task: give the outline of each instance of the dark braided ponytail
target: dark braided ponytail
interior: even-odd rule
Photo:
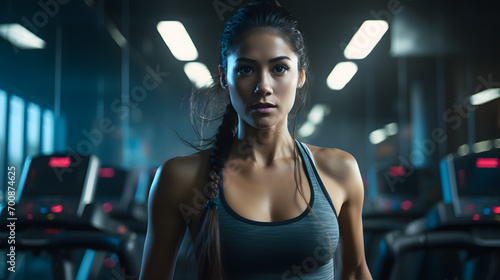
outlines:
[[[229,103],[223,116],[222,121],[215,138],[214,146],[210,155],[210,167],[208,188],[210,195],[204,214],[200,223],[199,233],[194,243],[194,250],[198,260],[198,272],[200,280],[205,280],[222,279],[223,274],[221,253],[220,238],[218,223],[217,207],[215,203],[215,198],[218,192],[219,186],[219,182],[233,144],[235,131],[238,121],[237,115],[231,103]]]

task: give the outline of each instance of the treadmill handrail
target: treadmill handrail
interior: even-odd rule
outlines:
[[[56,251],[60,249],[79,249],[84,248],[108,251],[116,253],[123,268],[127,276],[139,276],[140,270],[142,249],[137,234],[132,232],[122,235],[98,232],[80,231],[69,231],[56,234],[39,234],[33,235],[29,232],[21,232],[16,235],[16,250],[29,250]],[[8,249],[11,245],[6,242],[8,237],[9,232],[0,232],[0,249]]]
[[[430,232],[407,236],[398,231],[389,233],[384,237],[392,254],[397,255],[413,251],[424,249],[455,248],[471,249],[478,248],[500,248],[500,237],[497,239],[484,239],[473,233],[464,231],[456,231]]]

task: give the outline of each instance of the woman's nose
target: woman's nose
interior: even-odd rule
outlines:
[[[271,78],[269,77],[269,73],[266,73],[264,70],[263,72],[260,76],[258,83],[254,92],[254,94],[265,95],[269,95],[273,93],[273,91],[271,85]]]

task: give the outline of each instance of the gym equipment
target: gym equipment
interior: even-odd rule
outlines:
[[[425,199],[419,190],[419,178],[422,177],[422,172],[417,170],[410,170],[403,166],[394,165],[379,170],[370,174],[376,180],[369,180],[367,195],[363,211],[363,222],[365,253],[367,264],[371,271],[377,264],[378,259],[377,255],[379,243],[383,236],[388,232],[401,229],[411,221],[425,215],[426,205]]]
[[[15,246],[14,251],[21,250],[28,250],[34,252],[46,252],[52,256],[52,267],[54,279],[75,279],[74,260],[71,253],[74,249],[87,248],[98,250],[105,250],[116,253],[120,263],[123,267],[122,275],[138,276],[140,271],[140,254],[142,250],[136,234],[130,231],[126,226],[112,218],[98,205],[94,203],[94,197],[99,165],[99,160],[93,155],[88,156],[71,153],[47,155],[27,158],[17,193],[16,205],[13,210],[4,204],[0,211],[0,221],[2,230],[7,229],[6,224],[15,222],[15,244],[9,244],[8,239],[12,232],[0,231],[0,248],[11,250],[11,246]],[[10,220],[13,216],[16,220]]]
[[[443,195],[443,201],[438,203],[422,218],[412,222],[402,230],[388,233],[380,243],[379,256],[380,263],[372,273],[375,279],[390,279],[395,263],[402,255],[424,250],[433,252],[437,250],[448,249],[447,253],[442,256],[440,264],[434,268],[439,273],[445,274],[447,269],[452,270],[456,276],[466,280],[471,279],[500,279],[500,273],[499,269],[500,237],[500,149],[494,149],[489,151],[461,156],[452,154],[442,159],[440,166]],[[427,270],[419,267],[418,261],[413,263],[421,273],[432,273]],[[430,277],[421,275],[418,277]]]

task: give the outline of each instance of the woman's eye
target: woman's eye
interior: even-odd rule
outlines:
[[[249,74],[253,71],[252,70],[250,67],[246,66],[241,66],[243,67],[239,67],[237,70],[237,73],[240,74]]]
[[[276,73],[277,73],[281,74],[286,72],[289,68],[287,66],[283,65],[277,65],[275,68]]]

